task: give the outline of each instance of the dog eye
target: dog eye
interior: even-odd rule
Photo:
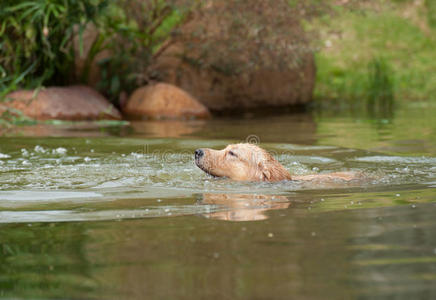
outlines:
[[[237,157],[237,156],[233,151],[229,151],[228,154],[232,156]]]

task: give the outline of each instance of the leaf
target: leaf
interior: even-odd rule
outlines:
[[[30,2],[25,2],[5,9],[6,12],[14,12],[23,8],[31,6],[34,6],[36,3],[32,1],[28,1]]]

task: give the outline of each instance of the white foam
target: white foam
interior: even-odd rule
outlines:
[[[52,154],[56,154],[63,155],[67,153],[67,149],[62,147],[60,147],[52,150]]]
[[[10,158],[11,156],[7,154],[0,153],[0,159]]]

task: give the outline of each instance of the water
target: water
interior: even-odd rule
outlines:
[[[207,121],[177,122],[134,122],[129,126],[96,125],[91,123],[47,125],[6,130],[0,141],[0,298],[127,299],[195,299],[200,298],[227,299],[430,299],[436,297],[436,134],[435,107],[420,103],[399,109],[392,119],[375,120],[324,115],[290,115],[218,119]],[[208,177],[193,164],[193,151],[200,147],[222,148],[228,143],[247,141],[258,143],[273,153],[284,166],[296,175],[351,170],[366,174],[361,180],[348,183],[340,182],[322,184],[314,182],[244,183]]]

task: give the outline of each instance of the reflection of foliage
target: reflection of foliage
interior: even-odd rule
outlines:
[[[430,203],[434,201],[434,192],[428,189],[424,189],[420,190],[403,191],[400,197],[390,192],[376,192],[354,193],[340,194],[333,193],[329,195],[324,194],[319,196],[324,200],[311,203],[311,212],[317,213],[318,212],[345,210],[372,209],[377,208],[399,206],[407,206],[418,205],[426,203]]]
[[[21,296],[34,298],[39,296],[62,298],[66,293],[72,296],[92,290],[96,287],[96,283],[89,278],[89,267],[83,252],[84,237],[82,224],[34,224],[31,228],[26,225],[15,225],[3,226],[0,241],[0,289],[3,296]]]
[[[317,135],[323,137],[318,140],[319,144],[335,145],[335,146],[348,148],[381,151],[386,154],[416,156],[426,156],[436,152],[436,140],[434,134],[436,131],[436,120],[432,103],[422,102],[409,104],[405,103],[396,107],[394,118],[364,118],[365,114],[358,111],[353,115],[346,111],[342,112],[325,110],[321,112],[320,117],[317,122]],[[417,181],[415,173],[414,178],[412,181]]]
[[[392,72],[389,66],[385,60],[378,58],[371,61],[368,67],[369,69],[368,96],[367,107],[369,112],[373,115],[378,115],[385,118],[391,116],[393,110],[394,98],[394,89],[393,85]]]

